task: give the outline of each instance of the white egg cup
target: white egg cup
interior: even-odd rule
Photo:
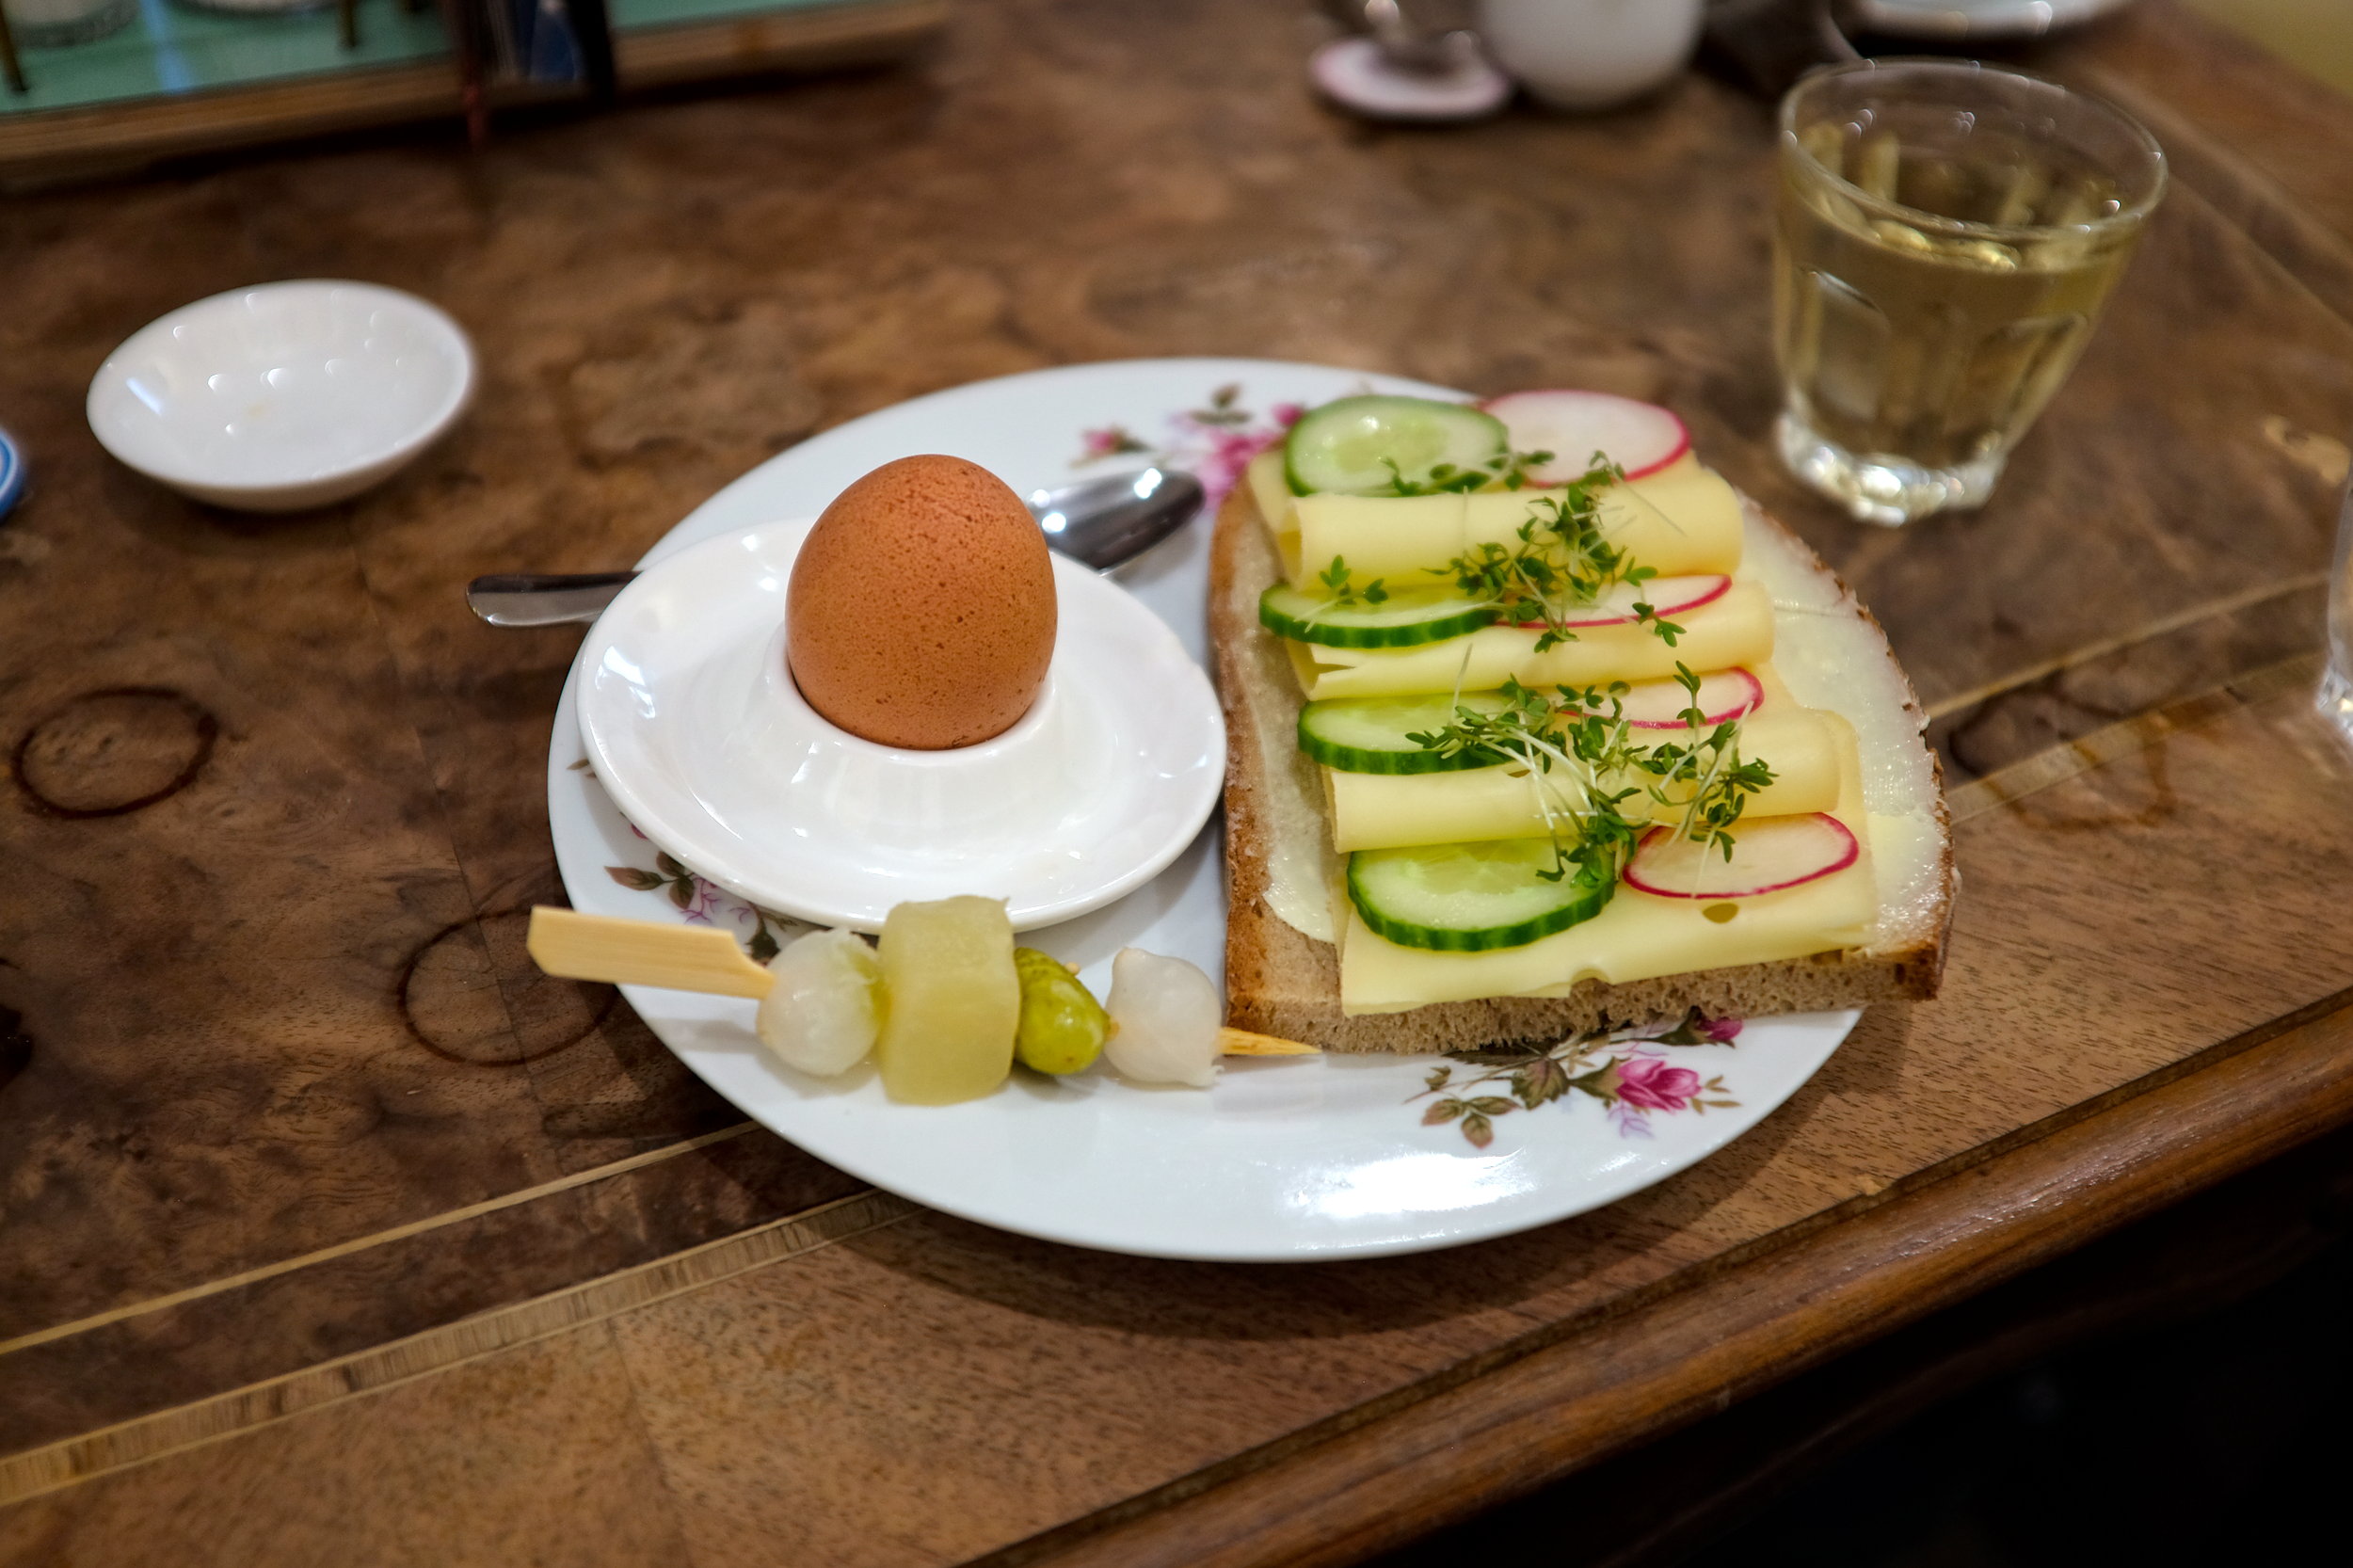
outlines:
[[[465,333],[446,313],[412,295],[359,281],[304,280],[268,284],[211,296],[162,316],[119,345],[94,376],[86,402],[88,423],[101,443],[122,463],[194,499],[243,510],[284,513],[342,501],[386,479],[445,433],[470,402],[475,377],[475,358]]]
[[[784,613],[792,563],[813,522],[804,520],[726,535],[661,560],[632,584],[592,628],[580,655],[579,724],[591,766],[624,815],[653,842],[708,880],[760,907],[813,922],[875,932],[894,904],[968,893],[1005,898],[1016,930],[1052,924],[1099,908],[1147,882],[1191,843],[1220,798],[1225,762],[1224,724],[1207,678],[1159,617],[1110,581],[1064,556],[1052,557],[1059,625],[1048,679],[1029,712],[1005,732],[967,747],[922,751],[877,744],[837,728],[809,706],[786,669]]]

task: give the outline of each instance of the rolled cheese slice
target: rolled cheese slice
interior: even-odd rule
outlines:
[[[1855,834],[1864,850],[1854,864],[1798,887],[1716,903],[1657,896],[1622,885],[1599,916],[1523,947],[1471,953],[1428,952],[1389,942],[1369,930],[1341,891],[1335,894],[1339,927],[1341,1010],[1351,1016],[1404,1011],[1432,1003],[1509,996],[1562,996],[1587,978],[1620,984],[1721,967],[1768,963],[1865,944],[1871,937],[1879,905],[1861,771],[1852,728],[1833,713],[1826,715],[1840,756],[1841,789],[1833,813]]]
[[[1339,852],[1542,836],[1551,832],[1544,808],[1550,805],[1559,820],[1565,801],[1582,800],[1582,792],[1567,788],[1561,771],[1540,776],[1516,763],[1478,769],[1399,776],[1324,770],[1336,847]],[[1842,722],[1831,715],[1785,705],[1743,720],[1738,745],[1742,760],[1763,760],[1774,772],[1774,782],[1748,797],[1744,816],[1758,817],[1833,810],[1840,797],[1842,756],[1833,730]],[[1631,820],[1645,821],[1661,809],[1646,792],[1625,800],[1619,808]],[[1609,792],[1652,781],[1646,776],[1631,773],[1602,781]],[[1641,730],[1635,737],[1647,745],[1677,741],[1680,734],[1670,730]],[[1689,786],[1668,790],[1672,800],[1689,800]]]
[[[1774,631],[1772,604],[1765,588],[1754,583],[1735,582],[1723,596],[1672,618],[1685,630],[1672,648],[1651,628],[1633,622],[1577,629],[1575,638],[1537,653],[1541,631],[1497,625],[1447,640],[1401,649],[1358,649],[1288,643],[1295,668],[1308,699],[1497,689],[1509,678],[1529,686],[1587,685],[1673,678],[1678,662],[1700,674],[1738,665],[1754,667],[1771,658]]]
[[[1321,494],[1293,498],[1281,477],[1280,454],[1258,458],[1251,473],[1254,499],[1270,523],[1288,578],[1303,586],[1340,557],[1357,580],[1385,579],[1392,587],[1437,580],[1447,563],[1489,542],[1509,547],[1548,491],[1543,488],[1399,498]],[[1663,576],[1733,572],[1742,561],[1743,521],[1737,496],[1727,482],[1689,456],[1655,474],[1605,488],[1598,498],[1599,520],[1604,536],[1637,563]]]

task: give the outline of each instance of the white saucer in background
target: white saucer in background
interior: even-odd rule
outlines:
[[[1840,9],[1847,32],[1950,41],[2034,38],[2080,24],[2130,4],[2132,0],[1847,0]]]
[[[279,513],[319,506],[347,498],[387,478],[448,430],[472,397],[475,360],[465,332],[444,312],[412,295],[373,284],[336,280],[300,280],[260,285],[198,300],[152,322],[117,347],[93,377],[86,404],[88,423],[101,443],[125,465],[196,499],[236,509]]]
[[[1358,36],[1331,40],[1316,50],[1309,59],[1309,76],[1325,96],[1342,107],[1370,119],[1408,122],[1447,122],[1481,119],[1500,109],[1513,94],[1513,80],[1482,56],[1472,52],[1449,71],[1416,73],[1390,65],[1373,39]]]
[[[972,893],[1006,898],[1016,931],[1073,920],[1148,883],[1193,841],[1218,803],[1225,760],[1224,720],[1209,682],[1163,621],[1108,579],[1064,556],[1053,555],[1058,632],[1046,686],[1029,713],[1000,736],[969,746],[923,752],[875,744],[835,728],[807,704],[784,666],[785,604],[792,563],[813,522],[808,519],[731,533],[664,558],[629,585],[592,627],[581,653],[580,732],[599,778],[634,825],[680,861],[752,904],[815,923],[875,932],[893,904]]]

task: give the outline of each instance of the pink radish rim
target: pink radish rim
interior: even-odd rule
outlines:
[[[1721,671],[1709,672],[1708,679],[1718,675],[1737,677],[1748,685],[1749,695],[1738,702],[1719,712],[1704,714],[1704,724],[1713,726],[1748,716],[1763,705],[1766,694],[1760,680],[1747,669],[1736,666]],[[1679,719],[1656,720],[1627,719],[1627,727],[1633,728],[1683,730],[1690,728]]]
[[[1688,892],[1649,886],[1635,873],[1641,855],[1655,840],[1673,832],[1669,827],[1654,828],[1642,838],[1624,874],[1629,886],[1652,895],[1711,903],[1768,893],[1800,886],[1847,869],[1859,859],[1859,842],[1850,829],[1835,816],[1819,812],[1811,814],[1815,820],[1833,827],[1846,842],[1843,856],[1833,863],[1799,877],[1763,887],[1729,891]]]
[[[1675,422],[1679,435],[1678,443],[1668,456],[1639,469],[1626,471],[1626,481],[1641,479],[1658,472],[1679,461],[1691,451],[1692,442],[1688,426],[1671,410],[1665,410]]]
[[[1719,576],[1714,579],[1714,586],[1694,598],[1668,605],[1654,607],[1657,615],[1666,616],[1702,607],[1724,596],[1733,583],[1730,576]],[[1635,615],[1627,614],[1597,618],[1563,621],[1561,625],[1567,628],[1590,628],[1632,623],[1638,618]],[[1519,630],[1546,630],[1549,623],[1542,621],[1510,623]]]
[[[1655,474],[1676,462],[1690,452],[1692,443],[1689,425],[1670,408],[1621,396],[1620,401],[1657,409],[1673,421],[1678,433],[1677,442],[1666,456],[1640,468],[1625,471],[1625,479],[1629,482]],[[1562,392],[1599,397],[1620,397],[1616,394],[1593,392],[1587,389],[1528,389],[1485,399],[1475,406],[1481,411],[1492,412],[1492,406],[1508,398],[1531,395],[1536,393]],[[1546,482],[1530,479],[1529,487],[1538,488],[1561,488],[1567,481]]]

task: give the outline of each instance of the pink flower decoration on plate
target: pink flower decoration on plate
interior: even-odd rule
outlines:
[[[1123,426],[1114,424],[1081,432],[1082,452],[1079,462],[1082,464],[1120,454],[1145,452],[1150,449]]]
[[[1209,434],[1209,449],[1199,462],[1196,472],[1209,497],[1209,504],[1214,505],[1237,484],[1253,458],[1281,441],[1281,432],[1220,431]]]
[[[1617,1064],[1619,1081],[1617,1093],[1621,1101],[1648,1110],[1678,1112],[1701,1091],[1702,1083],[1699,1074],[1688,1068],[1669,1065],[1662,1061],[1636,1057],[1623,1060]]]

